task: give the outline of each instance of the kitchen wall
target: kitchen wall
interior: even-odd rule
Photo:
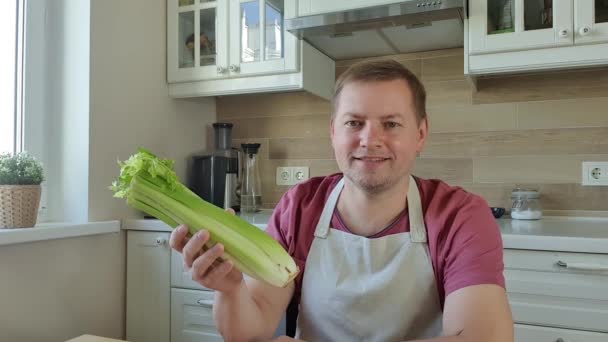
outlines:
[[[428,94],[428,111],[431,133],[425,150],[418,159],[413,173],[424,178],[439,178],[483,196],[493,206],[510,207],[510,192],[516,185],[540,189],[544,208],[559,214],[588,214],[580,211],[608,211],[608,192],[605,187],[584,187],[580,185],[582,160],[608,161],[608,69],[559,72],[481,79],[478,83],[478,91],[474,91],[463,75],[463,49],[451,49],[438,51],[388,56],[401,62],[423,80]],[[217,101],[218,120],[233,122],[235,143],[254,141],[262,143],[261,166],[264,207],[272,208],[289,187],[275,185],[276,166],[310,166],[311,177],[338,172],[329,140],[330,103],[307,93],[293,93],[220,97]],[[337,61],[337,76],[357,60]]]

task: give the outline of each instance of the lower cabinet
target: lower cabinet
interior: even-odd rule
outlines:
[[[541,251],[505,249],[504,256],[506,288],[515,323],[515,342],[585,342],[608,341],[608,286],[608,255],[600,254]]]
[[[608,341],[608,334],[602,333],[556,328],[547,327],[516,324],[515,327],[515,342],[597,342],[604,342]]]
[[[193,290],[185,289],[171,288],[171,342],[220,342],[224,341],[215,327],[212,312],[214,293],[210,291]]]

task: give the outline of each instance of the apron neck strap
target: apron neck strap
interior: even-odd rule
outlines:
[[[411,241],[414,242],[426,243],[427,239],[426,230],[424,222],[419,191],[416,183],[413,177],[410,174],[409,187],[406,200],[407,200],[409,220],[410,224],[410,233]],[[328,198],[316,227],[314,237],[326,238],[329,232],[331,220],[340,194],[344,186],[344,178],[342,178],[336,185]]]

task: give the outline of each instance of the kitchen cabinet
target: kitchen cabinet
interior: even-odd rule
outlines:
[[[284,0],[167,0],[167,75],[170,96],[175,97],[207,96],[280,91],[304,90],[328,99],[331,97],[335,76],[335,62],[284,29]]]
[[[213,292],[207,291],[201,291],[173,288],[171,291],[171,342],[222,342],[223,339],[216,329],[213,317]]]
[[[167,342],[170,338],[170,249],[168,245],[170,233],[164,232],[127,231],[127,265],[126,306],[126,337],[129,342]]]
[[[608,0],[537,0],[533,1],[515,0],[469,0],[469,15],[465,23],[465,72],[471,75],[598,66],[608,64]]]
[[[543,251],[505,249],[504,256],[506,286],[515,324],[516,342],[557,341],[593,341],[608,340],[608,294],[605,290],[608,286],[608,254],[598,254]]]

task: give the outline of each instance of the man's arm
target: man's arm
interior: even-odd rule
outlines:
[[[284,288],[276,287],[246,276],[247,280],[242,281],[235,293],[227,294],[217,291],[213,308],[217,327],[225,341],[266,341],[272,338],[279,323],[293,295],[295,287],[293,281]]]
[[[513,333],[513,323],[509,303],[504,289],[496,285],[474,285],[457,290],[446,297],[443,315],[443,337],[423,341],[427,342],[512,342],[514,338]]]

